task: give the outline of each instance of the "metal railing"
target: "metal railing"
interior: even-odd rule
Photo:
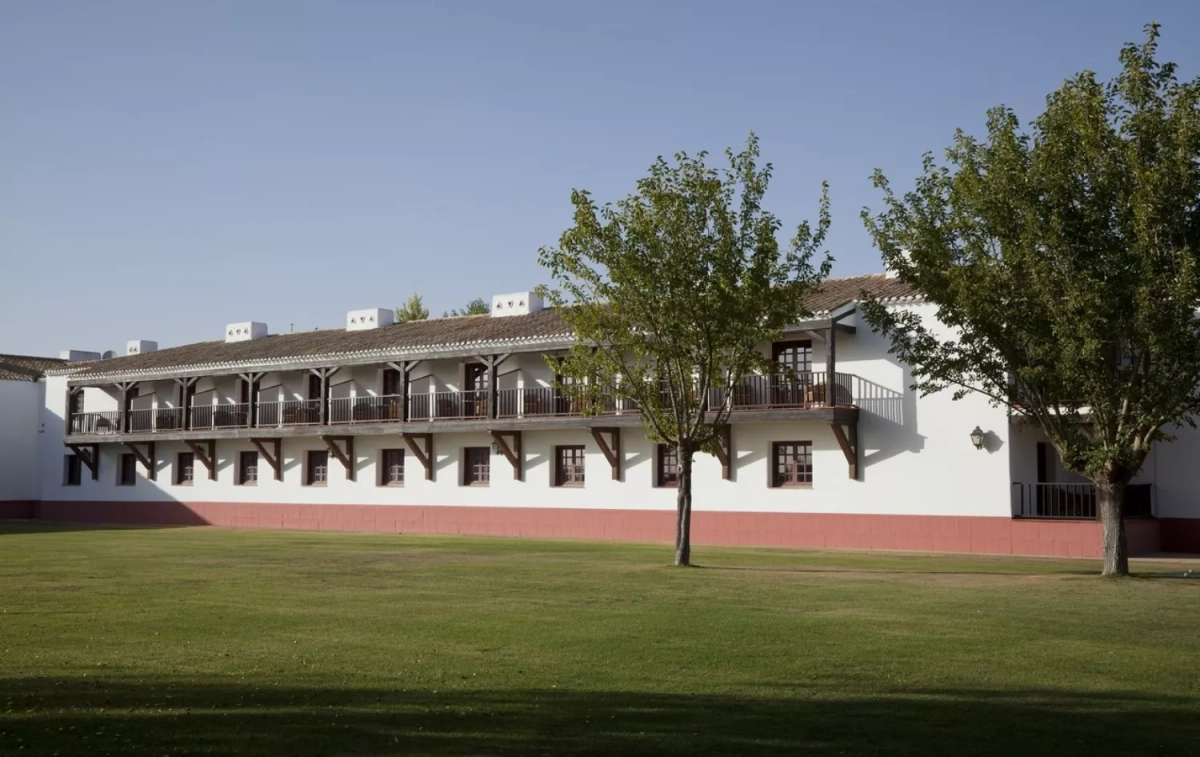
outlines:
[[[256,412],[256,426],[262,427],[281,426],[316,425],[321,422],[321,400],[285,400],[284,401],[262,402],[257,405]]]
[[[1018,489],[1018,516],[1023,518],[1040,519],[1082,519],[1093,520],[1099,517],[1095,486],[1089,483],[1041,483],[1025,484],[1017,482],[1012,485]],[[1122,509],[1126,518],[1153,517],[1153,484],[1129,484],[1125,490]]]
[[[184,427],[184,413],[183,408],[165,408],[161,407],[156,409],[154,416],[154,427],[155,431],[182,430]]]
[[[409,398],[409,412],[408,416],[410,421],[424,421],[483,418],[489,417],[488,408],[488,392],[484,390],[473,390],[464,392],[444,392],[413,394]]]
[[[191,408],[190,417],[190,429],[195,430],[203,430],[237,428],[249,427],[249,405],[245,403],[228,403],[215,405],[199,405]]]
[[[516,418],[558,416],[576,417],[591,413],[605,415],[638,412],[632,400],[610,392],[604,392],[593,398],[572,397],[553,387],[530,387],[517,389],[500,389],[497,394],[498,418]]]
[[[762,375],[746,376],[735,382],[729,395],[730,407],[732,411],[747,409],[797,408],[844,406],[854,405],[853,378],[850,374],[835,373],[833,386],[829,386],[829,373],[810,371],[789,375]],[[709,406],[715,408],[721,406],[726,396],[725,388],[712,388],[710,392]]]
[[[393,422],[402,422],[403,398],[399,395],[386,395],[370,397],[338,398],[330,400],[329,424],[347,424]]]
[[[121,432],[120,425],[120,413],[116,411],[94,411],[73,414],[70,418],[69,427],[71,434],[116,434]]]
[[[68,422],[69,434],[109,434],[185,430],[206,430],[267,427],[405,422],[404,403],[408,406],[407,420],[415,422],[482,419],[491,417],[488,390],[413,393],[407,398],[397,395],[329,399],[324,415],[321,400],[287,400],[255,403],[253,420],[248,403],[207,404],[190,407],[186,419],[182,408],[142,408],[130,410],[123,418],[119,411],[74,413]],[[747,376],[736,382],[730,397],[730,410],[795,409],[854,404],[853,375],[837,373],[832,388],[826,372],[807,372],[794,376]],[[637,402],[616,392],[606,391],[589,398],[568,396],[558,388],[541,386],[516,389],[501,389],[496,392],[496,418],[571,417],[638,413]],[[723,388],[710,389],[710,408],[715,408],[726,398]]]

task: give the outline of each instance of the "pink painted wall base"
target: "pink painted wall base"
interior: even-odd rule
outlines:
[[[0,500],[0,520],[9,519],[30,519],[35,518],[39,503],[35,501],[23,500]]]
[[[36,517],[44,520],[119,524],[208,525],[235,527],[435,534],[460,534],[625,541],[672,542],[675,516],[672,511],[435,506],[330,505],[181,502],[41,502],[36,507]],[[696,512],[693,517],[694,544],[901,550],[1044,556],[1100,557],[1101,524],[1094,521],[1045,521],[990,517],[871,515],[743,512]],[[1147,555],[1161,551],[1200,552],[1200,520],[1127,520],[1130,555]]]

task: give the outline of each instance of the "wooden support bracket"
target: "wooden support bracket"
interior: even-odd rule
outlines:
[[[199,462],[208,470],[208,476],[210,480],[217,481],[217,476],[216,439],[211,440],[195,441],[185,441],[185,443]]]
[[[859,472],[859,449],[857,423],[847,424],[845,430],[839,423],[831,423],[830,425],[836,439],[848,463],[849,476],[850,480],[857,480]]]
[[[81,463],[87,467],[91,473],[92,480],[98,480],[99,470],[99,444],[84,445],[68,444],[66,446],[80,459]]]
[[[491,430],[490,435],[504,456],[512,466],[514,480],[523,480],[523,456],[522,431],[503,431]],[[505,437],[512,437],[511,445]]]
[[[408,448],[424,468],[426,480],[433,480],[433,464],[434,458],[433,435],[428,433],[420,434],[404,433],[400,435]],[[424,441],[424,449],[421,448],[420,441]]]
[[[147,478],[150,480],[156,480],[156,467],[155,442],[126,442],[125,445],[145,468]],[[145,454],[138,448],[142,446],[146,448]]]
[[[348,481],[355,481],[356,460],[354,452],[354,436],[339,437],[335,436],[319,436],[326,445],[330,451],[343,465]]]
[[[263,439],[251,438],[250,441],[274,471],[276,481],[282,481],[282,457],[281,452],[282,440],[278,438],[270,439]],[[268,451],[266,445],[271,444],[273,448],[273,453]]]
[[[727,423],[717,430],[716,441],[716,455],[722,467],[722,480],[731,480],[732,463],[734,456],[734,451],[732,445],[732,441],[731,426]]]
[[[611,476],[613,480],[619,481],[621,477],[622,449],[621,442],[621,429],[617,427],[592,427],[591,433],[599,448],[611,466]],[[605,439],[605,434],[609,435],[609,439]]]

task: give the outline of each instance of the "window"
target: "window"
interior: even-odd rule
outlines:
[[[584,446],[556,446],[555,451],[555,485],[563,487],[583,487],[585,480]]]
[[[81,460],[77,455],[73,454],[64,455],[64,465],[63,486],[79,486],[81,482]]]
[[[137,462],[135,456],[130,453],[123,453],[120,458],[120,464],[118,470],[118,477],[117,484],[121,486],[133,486],[136,482],[136,468]]]
[[[69,413],[72,415],[84,412],[84,389],[77,390],[69,395]]]
[[[813,479],[811,442],[777,442],[772,445],[772,471],[771,486],[776,487],[811,487]]]
[[[488,486],[490,482],[490,464],[491,450],[487,447],[470,447],[464,449],[463,462],[463,486]]]
[[[790,369],[799,375],[812,371],[812,343],[808,340],[791,341],[777,342],[773,344],[773,360],[778,364]]]
[[[194,454],[190,452],[183,452],[178,454],[175,470],[175,485],[188,486],[193,485],[194,479]]]
[[[321,387],[322,381],[320,377],[314,374],[310,374],[308,378],[308,386],[307,399],[311,401],[321,399]]]
[[[404,482],[404,449],[383,449],[381,453],[380,472],[380,486],[401,486]]]
[[[310,450],[307,454],[305,484],[309,486],[326,486],[328,479],[328,458],[329,454],[327,450]]]
[[[661,487],[678,487],[679,467],[679,460],[677,448],[673,445],[663,444],[658,444],[656,448],[656,472],[655,485]]]
[[[245,486],[256,486],[258,479],[258,453],[255,451],[241,451],[239,457],[237,475],[237,484]]]

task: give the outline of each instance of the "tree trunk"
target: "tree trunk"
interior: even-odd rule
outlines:
[[[692,450],[682,444],[678,446],[679,468],[677,499],[677,522],[675,546],[675,566],[690,566],[690,536],[692,493]]]
[[[1097,506],[1102,523],[1103,539],[1103,561],[1102,576],[1129,576],[1128,553],[1123,513],[1123,501],[1127,483],[1122,477],[1115,480],[1102,479],[1095,481]]]

